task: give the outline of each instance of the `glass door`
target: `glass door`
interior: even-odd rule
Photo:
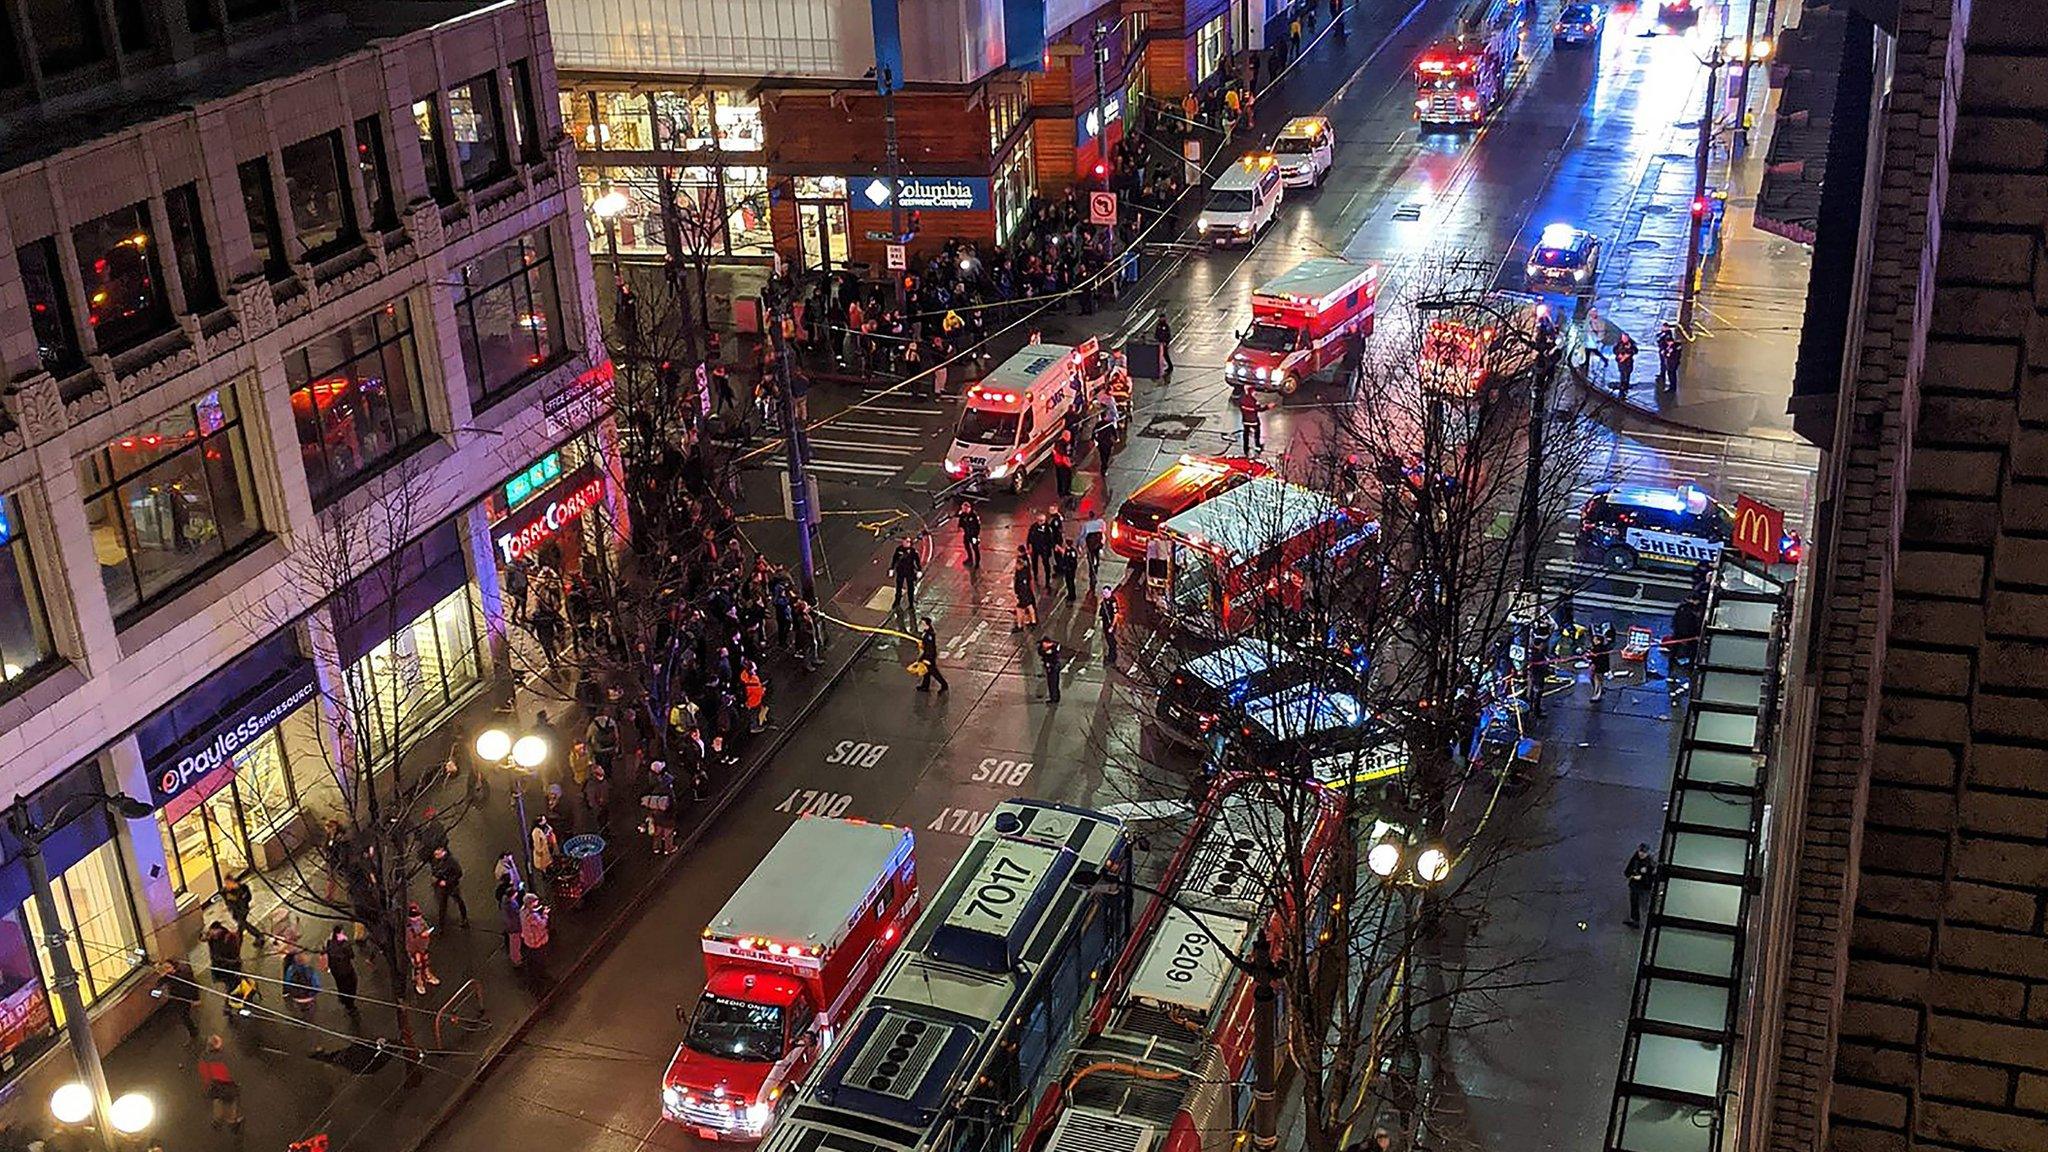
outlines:
[[[836,267],[844,267],[849,259],[850,242],[847,206],[844,201],[826,202],[799,202],[799,239],[805,271],[830,271]]]

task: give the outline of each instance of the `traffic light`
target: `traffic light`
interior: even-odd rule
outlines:
[[[1105,163],[1101,161],[1097,161],[1094,165],[1093,170],[1095,176],[1098,180],[1106,178],[1107,173],[1107,167]]]
[[[916,236],[921,230],[921,211],[912,209],[907,215],[906,230],[906,242],[908,237]]]
[[[1706,197],[1695,197],[1691,204],[1691,214],[1696,221],[1702,219],[1707,211],[1708,203]]]

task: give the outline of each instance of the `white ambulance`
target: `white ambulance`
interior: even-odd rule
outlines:
[[[1021,494],[1031,472],[1049,458],[1069,412],[1077,407],[1086,418],[1097,401],[1105,378],[1086,378],[1084,371],[1089,359],[1076,349],[1065,345],[1033,344],[1019,351],[966,391],[959,425],[943,466],[953,481],[979,476]]]

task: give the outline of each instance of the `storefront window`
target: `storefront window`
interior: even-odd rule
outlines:
[[[23,1059],[41,1049],[39,1042],[55,1035],[50,1001],[21,914],[13,913],[0,918],[0,1073],[11,1073]]]
[[[763,167],[733,166],[725,170],[725,201],[728,213],[728,237],[731,255],[765,257],[773,254],[773,239],[769,221],[769,191],[768,170]]]
[[[482,681],[474,607],[470,587],[465,585],[374,648],[347,671],[348,689],[367,722],[365,735],[372,761],[380,760],[447,710],[466,699]]]
[[[291,403],[310,488],[316,505],[345,489],[350,482],[370,472],[428,434],[416,362],[412,324],[408,302],[402,298],[286,355],[285,364],[291,389]]]
[[[712,150],[714,125],[718,150],[729,152],[759,152],[765,147],[765,132],[758,101],[737,90],[707,88],[689,91],[658,91],[654,93],[657,148],[673,151]]]
[[[1196,82],[1201,83],[1214,75],[1221,66],[1225,53],[1227,15],[1219,16],[1202,27],[1197,33]]]
[[[56,663],[47,617],[17,496],[0,496],[0,698],[29,682],[34,673]]]
[[[1022,120],[1026,105],[1026,97],[1022,90],[1014,87],[993,85],[988,89],[985,101],[988,107],[990,150],[991,156],[999,153],[1003,143]]]
[[[307,795],[332,782],[329,762],[321,748],[317,706],[310,701],[236,752],[228,762],[229,782],[199,802],[158,811],[157,822],[175,891],[183,899],[205,899],[217,891],[223,878],[246,873],[258,864],[260,846],[284,831],[306,802]]]
[[[565,353],[566,346],[550,236],[544,227],[461,267],[462,293],[455,305],[470,394],[477,402],[506,391],[531,374],[553,363]]]
[[[116,619],[125,622],[195,578],[215,568],[261,534],[254,503],[254,485],[233,388],[222,387],[112,441],[77,462],[96,555]]]
[[[645,93],[601,91],[595,94],[597,109],[597,139],[589,143],[593,146],[616,151],[643,151],[652,149],[653,137],[649,99]]]
[[[126,874],[117,843],[110,840],[52,880],[61,926],[67,934],[73,962],[81,975],[81,990],[89,1004],[96,1002],[141,963],[138,926]],[[32,901],[22,905],[21,913],[35,943],[37,958],[44,972],[50,971],[44,928]],[[60,1027],[64,1021],[62,1004],[51,1003],[52,1017]],[[104,815],[92,814],[84,819],[105,819]]]
[[[831,176],[795,176],[794,183],[796,196],[800,199],[824,199],[845,200],[848,195],[847,180],[843,177]]]
[[[1007,243],[1016,233],[1028,215],[1031,202],[1037,193],[1037,176],[1035,164],[1035,145],[1032,137],[1027,133],[1021,138],[992,183],[994,205],[999,243]]]

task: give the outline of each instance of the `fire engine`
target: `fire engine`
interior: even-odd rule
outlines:
[[[706,986],[662,1082],[663,1115],[708,1139],[757,1140],[772,1125],[778,1107],[831,1046],[836,1030],[883,970],[915,920],[919,906],[912,833],[906,828],[857,820],[807,816],[792,825],[702,932]]]
[[[1272,606],[1283,612],[1297,611],[1310,594],[1310,581],[1368,574],[1376,565],[1359,561],[1377,537],[1378,527],[1361,513],[1320,493],[1274,477],[1261,475],[1175,516],[1159,527],[1148,548],[1145,588],[1161,616],[1176,627],[1201,636],[1226,637],[1240,634]]]
[[[1528,20],[1528,0],[1479,0],[1460,15],[1455,34],[1430,45],[1414,65],[1417,88],[1414,117],[1421,126],[1480,124],[1504,96],[1519,62]]]
[[[1253,324],[1239,335],[1239,344],[1231,357],[1225,374],[1232,383],[1292,395],[1303,379],[1335,370],[1344,362],[1348,339],[1352,334],[1371,335],[1380,273],[1379,265],[1361,265],[1338,259],[1316,258],[1304,262],[1258,288],[1253,295]]]

